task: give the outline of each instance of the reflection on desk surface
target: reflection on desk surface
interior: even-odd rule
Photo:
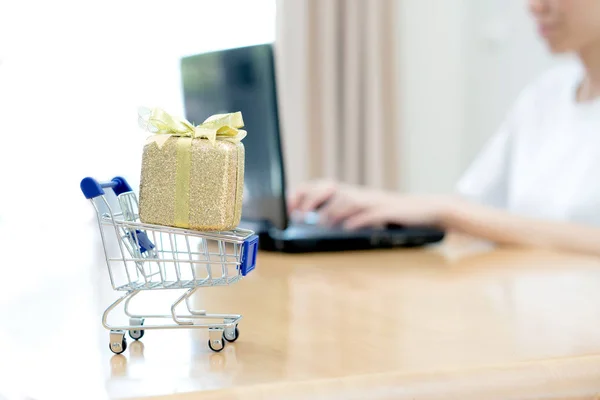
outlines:
[[[402,381],[406,389],[413,382],[429,382],[433,388],[455,370],[473,382],[483,378],[476,373],[490,367],[491,374],[509,371],[495,381],[510,385],[513,378],[528,383],[528,363],[556,363],[560,372],[574,383],[585,373],[589,388],[600,384],[600,362],[593,358],[600,353],[600,259],[541,251],[461,246],[455,247],[450,242],[429,248],[323,254],[291,255],[259,253],[257,270],[240,282],[229,287],[201,289],[193,300],[195,307],[214,312],[242,314],[239,340],[215,354],[207,348],[207,330],[148,330],[139,343],[128,338],[128,350],[122,355],[114,356],[108,348],[108,332],[101,327],[101,312],[119,295],[111,290],[102,254],[88,244],[91,233],[85,237],[86,245],[74,248],[76,257],[57,258],[52,265],[38,265],[26,270],[38,284],[16,296],[5,295],[0,310],[3,325],[0,338],[12,366],[0,362],[0,374],[16,384],[30,382],[29,396],[65,386],[71,394],[79,390],[68,382],[101,382],[112,398],[152,396],[223,390],[240,394],[261,388],[276,398],[285,398],[286,385],[306,385],[306,395],[322,385],[335,393],[360,387],[367,391],[374,385],[386,385]],[[158,306],[167,309],[180,292],[167,290],[140,294],[133,305],[141,311]],[[582,357],[593,364],[571,364]],[[536,373],[545,369],[536,365]]]
[[[600,261],[589,258],[532,251],[504,250],[479,253],[454,260],[439,249],[425,249],[291,256],[261,253],[257,271],[236,286],[201,291],[195,299],[196,306],[219,312],[238,312],[245,316],[240,326],[241,338],[216,355],[206,348],[206,331],[151,332],[145,336],[143,361],[136,361],[129,355],[126,371],[108,379],[110,391],[114,395],[168,394],[176,387],[178,391],[212,390],[253,385],[389,373],[416,374],[504,365],[561,357],[584,356],[600,352],[600,324],[593,322],[600,313],[600,301],[593,301],[600,283]]]

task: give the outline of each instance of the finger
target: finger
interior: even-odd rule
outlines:
[[[361,211],[363,207],[350,199],[336,196],[324,206],[320,212],[321,217],[324,218],[328,225],[337,225],[353,215]]]
[[[388,221],[389,223],[389,218],[385,210],[379,209],[368,209],[361,212],[356,213],[347,219],[344,224],[345,229],[354,230],[371,227],[377,227],[384,226]]]
[[[293,211],[299,208],[302,203],[307,195],[308,194],[319,186],[313,182],[309,182],[301,185],[287,197],[287,206],[289,211]]]
[[[297,190],[287,197],[287,207],[289,212],[292,212],[296,210],[299,206],[305,194],[305,192],[301,190]]]
[[[317,187],[309,191],[306,191],[300,200],[298,204],[297,208],[304,212],[310,212],[315,210],[321,206],[324,203],[331,199],[336,192],[337,188],[333,185],[329,185],[325,186]]]

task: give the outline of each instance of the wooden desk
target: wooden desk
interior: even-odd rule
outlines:
[[[143,396],[190,392],[169,398],[273,398],[312,398],[316,395],[349,398],[473,398],[515,398],[547,394],[576,398],[600,394],[600,263],[597,259],[537,251],[509,250],[457,255],[455,251],[467,248],[446,246],[438,249],[367,252],[339,254],[290,256],[261,253],[257,272],[235,287],[205,290],[195,301],[207,309],[244,314],[240,340],[219,354],[211,353],[206,346],[207,335],[204,331],[182,332],[151,332],[125,356],[112,357],[109,390],[112,396]]]
[[[220,353],[211,353],[206,344],[208,335],[205,330],[148,331],[140,343],[129,340],[125,355],[114,356],[107,348],[108,333],[100,326],[100,312],[117,296],[111,289],[95,242],[86,249],[94,254],[89,263],[96,265],[91,285],[76,289],[57,278],[43,291],[44,299],[26,307],[54,310],[41,332],[22,328],[37,326],[39,321],[20,317],[20,329],[10,327],[7,337],[14,341],[3,359],[12,359],[11,367],[0,364],[0,377],[15,371],[27,372],[24,383],[36,378],[51,387],[67,382],[101,381],[112,398],[226,399],[312,399],[319,398],[386,399],[442,399],[597,398],[600,393],[600,260],[591,257],[529,250],[506,249],[477,251],[466,244],[451,243],[425,250],[403,250],[293,256],[260,253],[257,270],[235,286],[203,290],[194,302],[210,311],[243,313],[239,340]],[[145,294],[148,303],[167,304],[174,294],[167,292]],[[97,291],[93,301],[85,300],[91,286]]]

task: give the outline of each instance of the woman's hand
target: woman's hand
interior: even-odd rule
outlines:
[[[322,181],[304,185],[289,198],[290,211],[316,211],[320,206],[319,213],[330,225],[340,223],[350,229],[379,226],[387,224],[429,226],[436,226],[447,231],[452,230],[500,244],[530,246],[588,253],[600,257],[600,229],[596,226],[524,217],[504,210],[469,202],[464,199],[447,196],[424,196],[404,195],[331,182]]]
[[[390,193],[386,197],[382,197],[380,201],[367,204],[361,209],[346,218],[344,222],[344,226],[349,229],[358,229],[368,227],[378,227],[390,224],[409,226],[426,226],[444,228],[446,216],[452,206],[453,202],[452,198],[445,196],[427,196],[405,195]]]
[[[442,223],[443,215],[450,202],[449,197],[435,196],[412,196],[402,195],[391,192],[370,189],[358,186],[337,183],[329,181],[310,182],[302,186],[289,198],[288,202],[290,211],[310,212],[318,209],[319,216],[328,225],[336,225],[340,224],[349,229],[357,229],[367,227],[379,227],[387,224],[410,225],[438,225]]]

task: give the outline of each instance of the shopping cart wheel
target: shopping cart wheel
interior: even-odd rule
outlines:
[[[237,326],[236,324],[234,328],[225,328],[224,335],[224,339],[229,342],[232,343],[236,341],[238,339],[239,335],[239,331]]]
[[[213,329],[209,328],[209,336],[208,345],[210,349],[216,352],[222,351],[225,346],[224,334],[223,330],[219,329]]]
[[[145,331],[143,330],[129,330],[129,335],[132,339],[137,340],[141,339],[144,335]],[[144,322],[144,318],[130,318],[130,325],[137,326],[137,325],[142,326],[143,326]]]
[[[144,336],[145,330],[130,330],[129,333],[129,335],[132,339],[137,340],[141,339]]]
[[[208,345],[211,350],[215,352],[219,352],[223,350],[225,346],[225,342],[223,340],[213,341],[212,342],[209,338],[208,343]]]
[[[110,331],[110,337],[109,348],[113,353],[117,355],[123,353],[127,349],[127,345],[125,336],[124,331]]]

